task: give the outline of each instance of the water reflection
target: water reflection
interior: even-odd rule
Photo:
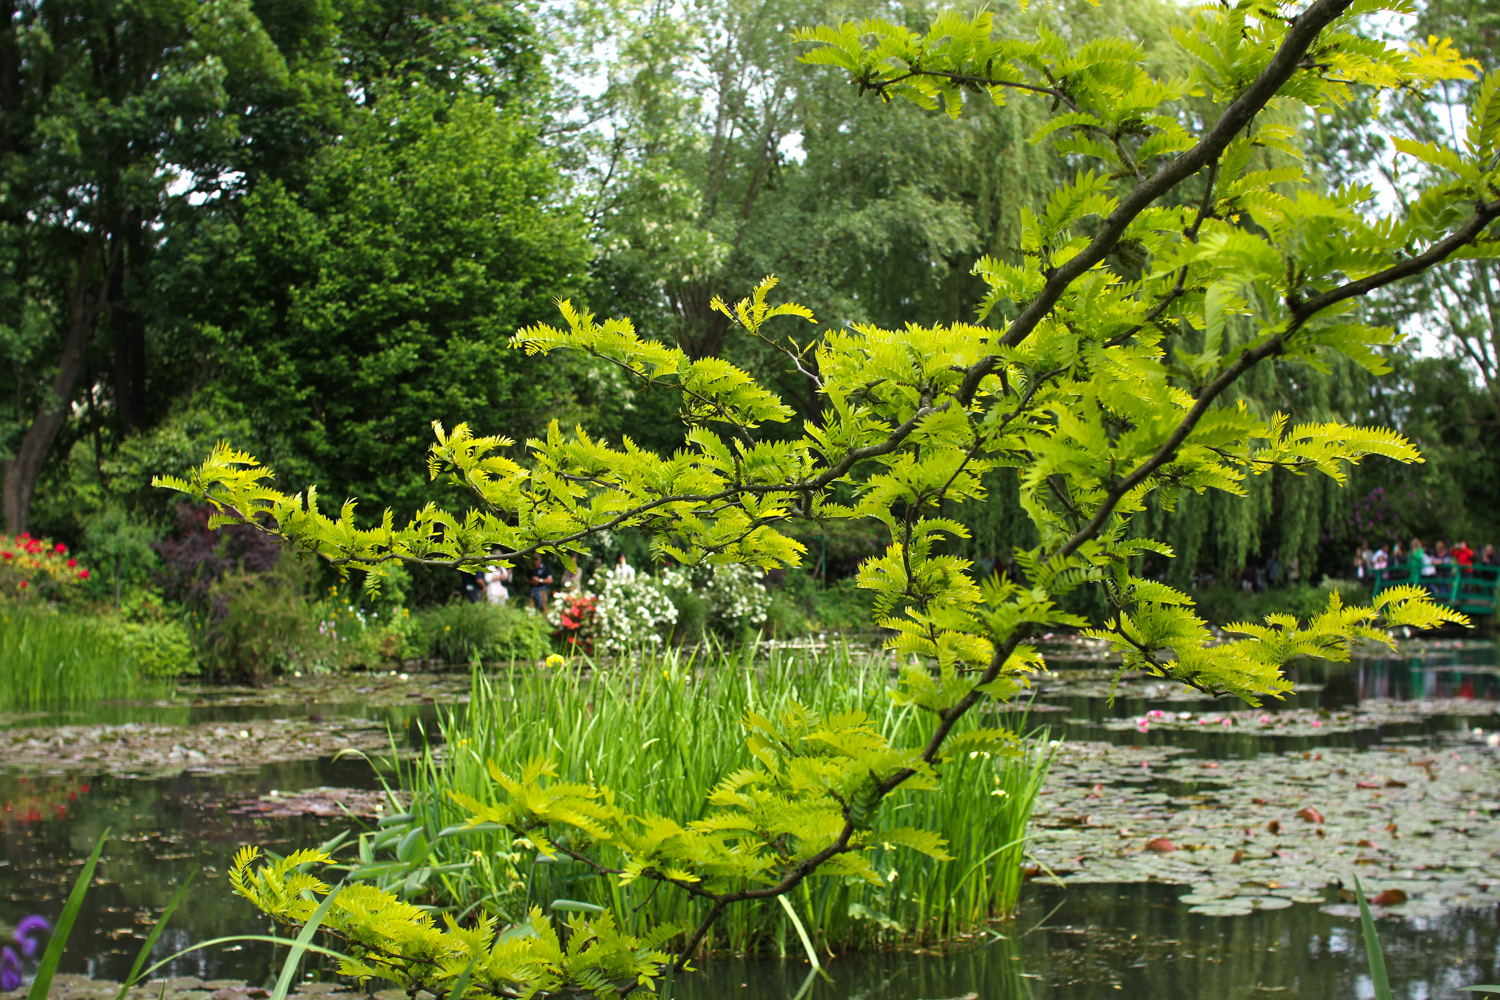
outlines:
[[[109,978],[124,977],[145,932],[188,876],[197,871],[170,935],[157,944],[161,958],[197,940],[264,929],[251,907],[230,893],[222,872],[237,847],[252,842],[280,852],[320,842],[332,834],[329,820],[304,817],[270,819],[233,813],[233,805],[279,790],[327,786],[370,788],[379,787],[368,763],[348,758],[341,761],[298,761],[268,766],[251,773],[205,777],[188,775],[148,781],[97,777],[64,808],[40,810],[39,819],[16,819],[0,827],[0,925],[12,925],[31,912],[58,913],[81,863],[105,828],[113,831],[85,906],[74,929],[62,970]],[[262,979],[271,959],[259,947],[226,953],[207,953],[182,960],[171,972],[176,975]],[[36,793],[39,782],[0,774],[0,801],[23,800]]]
[[[934,955],[849,955],[829,961],[826,977],[814,977],[801,1000],[933,1000],[969,997],[979,1000],[1087,1000],[1184,997],[1241,1000],[1279,996],[1315,1000],[1373,996],[1358,926],[1306,905],[1234,919],[1193,915],[1176,902],[1177,888],[1157,885],[1093,886],[1084,891],[1045,889],[1032,896],[1008,934]],[[1453,914],[1428,922],[1381,921],[1380,932],[1397,1000],[1429,1000],[1453,996],[1457,987],[1496,980],[1500,927],[1494,911]],[[786,1000],[797,995],[808,975],[806,962],[750,959],[708,963],[682,985],[682,1000],[736,997],[746,1000]]]

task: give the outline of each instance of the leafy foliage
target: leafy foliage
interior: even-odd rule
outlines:
[[[889,545],[859,569],[893,649],[910,657],[893,697],[937,720],[925,744],[891,746],[862,713],[746,715],[754,765],[728,775],[709,793],[710,813],[695,822],[628,813],[607,788],[558,779],[555,762],[536,758],[514,773],[493,769],[501,804],[469,803],[475,822],[495,823],[619,879],[663,882],[712,903],[682,954],[688,954],[727,905],[784,894],[811,876],[871,877],[866,851],[876,837],[939,857],[945,848],[937,833],[882,824],[878,806],[896,787],[929,788],[949,754],[1004,749],[1005,733],[984,729],[949,738],[959,720],[982,701],[1010,699],[1042,663],[1029,638],[1057,626],[1082,627],[1117,646],[1127,662],[1211,693],[1253,699],[1285,692],[1279,668],[1296,655],[1343,656],[1351,640],[1382,637],[1384,627],[1463,621],[1417,588],[1387,590],[1372,607],[1346,607],[1336,598],[1306,625],[1285,615],[1229,626],[1240,638],[1221,645],[1184,594],[1139,572],[1145,556],[1171,557],[1169,546],[1142,533],[1143,514],[1207,491],[1242,497],[1248,480],[1278,469],[1344,482],[1350,465],[1372,455],[1415,463],[1418,452],[1397,432],[1262,413],[1225,393],[1257,365],[1325,373],[1338,360],[1380,373],[1393,331],[1361,321],[1359,297],[1457,258],[1493,256],[1500,176],[1486,106],[1472,143],[1407,149],[1443,171],[1402,214],[1384,216],[1368,187],[1318,190],[1299,162],[1285,114],[1340,105],[1361,89],[1418,88],[1473,76],[1473,65],[1440,39],[1399,48],[1358,36],[1355,19],[1386,7],[1374,0],[1315,0],[1304,8],[1246,3],[1201,8],[1178,38],[1193,63],[1179,76],[1152,77],[1133,43],[1108,37],[1075,44],[1043,28],[1031,39],[996,38],[990,15],[942,14],[925,34],[877,20],[800,31],[810,61],[840,66],[866,91],[959,115],[970,98],[1040,95],[1053,103],[1053,121],[1038,133],[1078,165],[1041,210],[1023,215],[1018,257],[981,259],[975,272],[990,287],[977,323],[909,324],[898,331],[860,322],[814,335],[807,309],[772,302],[773,277],[738,303],[713,303],[739,334],[773,349],[816,388],[821,416],[796,439],[774,433],[792,410],[740,368],[643,338],[626,319],[603,320],[564,301],[561,326],[533,324],[512,339],[530,354],[579,351],[677,399],[689,434],[681,451],[654,455],[627,438],[617,447],[555,423],[516,460],[508,440],[435,424],[430,475],[470,491],[476,506],[458,516],[429,505],[399,525],[388,510],[377,527],[361,527],[353,500],[329,517],[313,492],[282,494],[254,457],[223,444],[190,476],[159,481],[216,505],[215,523],[249,522],[376,579],[389,563],[472,565],[548,551],[571,563],[597,533],[646,528],[658,553],[686,564],[794,565],[805,549],[781,524],[869,517],[887,528]],[[987,470],[1013,468],[1035,544],[1013,553],[1015,579],[978,581],[948,547],[967,532],[943,507],[984,501]],[[1079,590],[1099,594],[1107,613],[1087,620],[1059,603]],[[616,868],[591,859],[595,845],[618,846],[628,860]]]
[[[624,986],[651,986],[668,959],[652,943],[620,932],[608,913],[592,918],[576,914],[567,922],[566,941],[535,907],[528,927],[498,935],[493,918],[483,918],[474,927],[462,928],[447,914],[440,928],[431,913],[370,885],[350,884],[334,888],[302,869],[308,864],[332,862],[333,858],[322,851],[302,850],[254,868],[260,850],[249,846],[238,851],[229,874],[232,889],[282,924],[305,924],[319,907],[318,896],[329,897],[322,926],[344,942],[346,958],[340,961],[340,972],[364,982],[379,977],[413,990],[434,988],[441,997],[530,997],[577,989],[602,998],[618,998]]]

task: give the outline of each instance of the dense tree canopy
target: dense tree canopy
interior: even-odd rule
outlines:
[[[24,1],[0,6],[0,268],[0,335],[12,365],[3,507],[11,531],[24,530],[37,479],[81,394],[94,406],[108,405],[121,432],[137,431],[151,420],[147,387],[155,257],[167,233],[196,199],[212,199],[263,150],[296,140],[281,129],[314,84],[281,52],[249,5],[232,0],[205,4],[167,0],[143,3]],[[286,10],[292,23],[308,16],[315,33],[318,16],[311,10]]]
[[[427,446],[426,422],[439,413],[454,421],[481,414],[511,436],[535,433],[571,399],[567,366],[527,372],[506,345],[509,334],[549,308],[551,298],[577,284],[587,263],[576,217],[556,205],[557,175],[527,126],[472,96],[450,99],[416,87],[347,116],[343,138],[318,158],[305,189],[294,193],[278,183],[263,185],[246,198],[234,238],[215,270],[212,314],[219,331],[213,354],[229,395],[240,401],[257,426],[282,442],[301,471],[336,476],[359,495],[381,504],[417,505],[425,492],[420,462]]]
[[[956,122],[862,96],[835,69],[802,65],[783,41],[789,28],[833,15],[810,0],[699,5],[592,3],[529,15],[517,8],[451,0],[417,3],[249,4],[121,9],[116,6],[18,1],[0,36],[6,107],[0,132],[6,182],[0,194],[0,348],[12,368],[6,422],[7,518],[81,540],[88,520],[120,505],[160,521],[161,505],[140,499],[151,456],[182,455],[181,427],[207,443],[230,429],[295,480],[323,480],[374,503],[413,506],[435,496],[417,461],[426,419],[466,420],[518,439],[538,433],[542,413],[585,422],[605,439],[674,449],[688,433],[672,399],[646,391],[617,367],[571,359],[526,374],[499,342],[565,295],[700,357],[723,356],[775,390],[795,414],[769,434],[792,438],[821,417],[816,382],[764,342],[740,336],[710,301],[778,273],[785,293],[830,320],[881,324],[972,320],[988,288],[972,266],[981,257],[1020,262],[1022,210],[1041,211],[1052,184],[1075,174],[1075,155],[1029,139],[1047,115],[1042,105],[973,106]],[[1472,260],[1372,301],[1371,314],[1462,360],[1454,367],[1401,360],[1396,379],[1376,383],[1345,362],[1334,381],[1256,371],[1227,391],[1257,412],[1399,425],[1428,453],[1425,465],[1357,473],[1353,492],[1289,472],[1254,479],[1248,504],[1196,496],[1150,527],[1179,551],[1169,576],[1181,584],[1202,568],[1222,575],[1277,548],[1300,557],[1309,580],[1346,564],[1352,498],[1399,485],[1392,533],[1478,531],[1499,515],[1483,469],[1447,442],[1492,440],[1497,427],[1491,263]],[[1404,157],[1396,175],[1389,137],[1439,138],[1474,84],[1459,80],[1377,106],[1362,96],[1315,119],[1289,112],[1290,144],[1308,148],[1331,183],[1381,176],[1408,193],[1429,176]],[[1187,16],[1174,5],[1067,2],[997,10],[999,30],[1132,38],[1152,72],[1181,72],[1188,58],[1172,36]],[[985,474],[998,504],[953,509],[973,537],[948,543],[958,553],[995,556],[1035,543],[1010,471]],[[1481,52],[1494,16],[1477,1],[1426,6],[1414,33],[1448,35]],[[877,14],[919,28],[934,11],[914,0],[832,13]],[[1411,404],[1449,398],[1463,425],[1422,417]],[[1254,333],[1231,317],[1229,339]]]
[[[579,217],[565,205],[558,175],[527,111],[546,90],[535,31],[517,8],[469,3],[107,4],[48,2],[11,4],[0,28],[0,155],[6,182],[0,193],[0,346],[12,369],[4,514],[14,531],[26,527],[38,481],[47,482],[46,512],[66,534],[109,504],[130,504],[147,471],[113,461],[127,441],[179,413],[241,408],[261,442],[302,474],[335,473],[355,490],[384,502],[415,502],[422,478],[410,472],[423,447],[411,435],[435,411],[460,419],[481,414],[517,435],[535,430],[539,414],[591,395],[570,385],[571,367],[520,386],[501,344],[515,327],[538,317],[552,297],[577,287],[588,265]]]

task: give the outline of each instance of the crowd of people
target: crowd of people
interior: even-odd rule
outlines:
[[[1500,554],[1493,543],[1487,543],[1476,549],[1461,539],[1450,545],[1444,540],[1436,540],[1429,548],[1420,537],[1413,537],[1405,547],[1398,539],[1387,545],[1376,542],[1373,546],[1361,539],[1354,556],[1352,570],[1357,579],[1373,579],[1377,572],[1389,577],[1414,575],[1419,577],[1450,578],[1455,574],[1472,574],[1477,567],[1500,567]]]
[[[550,596],[556,582],[552,571],[541,555],[533,556],[524,570],[513,570],[502,562],[491,565],[478,574],[463,573],[463,595],[469,602],[508,603],[511,595],[510,588],[517,579],[523,580],[526,587],[524,604],[545,614]],[[628,581],[634,579],[637,570],[628,563],[625,555],[621,553],[609,571]],[[563,574],[562,589],[575,589],[580,586],[583,570],[581,564],[577,570]]]

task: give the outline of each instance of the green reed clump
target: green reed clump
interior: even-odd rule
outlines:
[[[0,607],[0,711],[33,711],[66,708],[99,702],[157,696],[169,688],[170,681],[143,677],[134,658],[107,623],[84,616],[53,613],[39,609]]]
[[[752,764],[740,721],[749,710],[772,716],[794,700],[820,714],[862,708],[894,739],[923,742],[933,729],[930,715],[891,702],[888,668],[848,656],[773,656],[769,664],[726,655],[704,660],[669,653],[636,666],[601,670],[584,679],[576,671],[519,671],[494,679],[476,675],[469,710],[447,714],[440,725],[447,747],[440,756],[429,751],[402,769],[400,783],[415,824],[425,829],[422,869],[404,876],[408,889],[461,912],[480,905],[505,919],[517,920],[531,903],[579,902],[612,908],[628,930],[669,922],[692,927],[702,905],[685,894],[642,882],[625,888],[565,858],[547,862],[500,830],[436,836],[466,818],[448,794],[454,790],[488,803],[498,795],[485,762],[513,771],[539,755],[574,764],[565,777],[611,787],[627,809],[693,819],[704,814],[707,791],[732,770]],[[942,863],[905,848],[878,850],[873,862],[885,881],[878,889],[862,881],[827,878],[806,881],[789,900],[818,947],[829,951],[941,940],[1013,911],[1019,898],[1027,824],[1051,758],[1044,735],[1031,737],[1016,757],[973,756],[948,764],[940,791],[896,794],[885,805],[891,824],[941,831],[957,860]],[[802,949],[783,907],[770,900],[732,908],[704,945],[713,951],[796,953]],[[382,870],[366,848],[367,871]]]

